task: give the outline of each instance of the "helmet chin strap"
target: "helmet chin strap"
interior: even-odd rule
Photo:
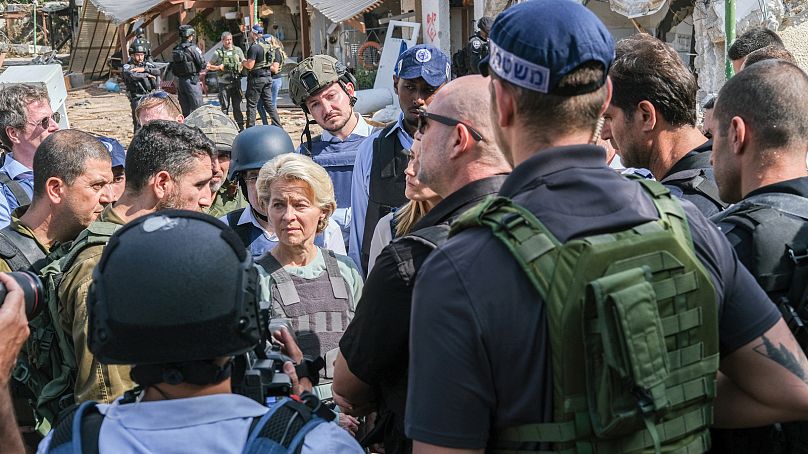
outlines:
[[[262,221],[266,222],[270,222],[268,220],[268,216],[263,215],[256,210],[251,206],[250,207],[250,208],[254,216]]]

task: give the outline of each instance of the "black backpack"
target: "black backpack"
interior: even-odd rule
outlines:
[[[172,58],[171,69],[175,76],[180,77],[189,77],[197,74],[196,66],[190,53],[189,46],[183,44],[179,44],[172,49]]]
[[[262,454],[299,453],[302,449],[305,436],[318,425],[335,420],[336,414],[323,405],[313,394],[304,393],[298,399],[288,398],[281,399],[271,406],[268,412],[253,419],[246,444],[242,452],[246,454]],[[62,418],[55,427],[52,439],[46,452],[62,454],[99,454],[99,436],[104,417],[97,408],[97,402],[88,401],[76,406]],[[123,399],[134,397],[130,395]]]

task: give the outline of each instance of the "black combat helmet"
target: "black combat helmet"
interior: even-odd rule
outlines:
[[[250,170],[260,169],[265,163],[282,154],[295,152],[295,148],[291,139],[284,129],[269,125],[263,125],[245,129],[238,134],[232,144],[231,162],[227,177],[229,181],[234,181],[238,173]]]
[[[140,53],[147,54],[148,50],[146,46],[143,42],[139,40],[134,40],[136,41],[133,41],[129,49],[129,54]]]
[[[93,274],[93,283],[88,296],[89,326],[88,342],[90,351],[103,363],[114,364],[156,365],[194,362],[236,355],[252,349],[261,339],[258,320],[257,272],[239,237],[226,225],[212,217],[199,213],[180,210],[164,210],[137,219],[123,227],[112,236]]]
[[[181,25],[179,28],[179,33],[181,37],[181,38],[186,39],[189,37],[194,36],[196,33],[193,27],[189,25]]]

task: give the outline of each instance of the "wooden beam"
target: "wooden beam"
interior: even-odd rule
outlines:
[[[159,14],[155,14],[152,16],[143,23],[140,27],[144,28],[144,29],[150,25],[158,16],[159,18]],[[126,34],[125,39],[127,41],[135,37],[138,30],[133,28],[133,29],[130,33]]]
[[[118,26],[117,32],[119,40],[119,44],[121,51],[121,56],[122,64],[126,64],[129,60],[128,47],[128,37],[125,32],[125,28],[126,24],[124,22]]]
[[[152,56],[156,58],[159,55],[165,50],[171,46],[175,45],[179,37],[178,32],[171,32],[164,41],[152,50]]]
[[[302,53],[302,58],[306,58],[311,54],[310,31],[310,20],[307,8],[307,4],[306,0],[300,0],[300,37]]]
[[[152,55],[156,57],[162,53],[165,50],[171,46],[174,46],[178,40],[179,37],[178,32],[172,32],[162,43],[152,50]],[[203,18],[208,16],[214,11],[212,8],[208,8],[199,13]]]
[[[253,0],[248,0],[249,22],[250,27],[254,26],[255,10],[255,1]]]

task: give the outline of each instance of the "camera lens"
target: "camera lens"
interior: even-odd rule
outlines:
[[[43,285],[38,276],[33,273],[24,271],[6,273],[19,284],[23,291],[26,314],[29,321],[38,315],[45,306]],[[6,297],[7,291],[4,285],[0,282],[0,305],[2,305]]]

